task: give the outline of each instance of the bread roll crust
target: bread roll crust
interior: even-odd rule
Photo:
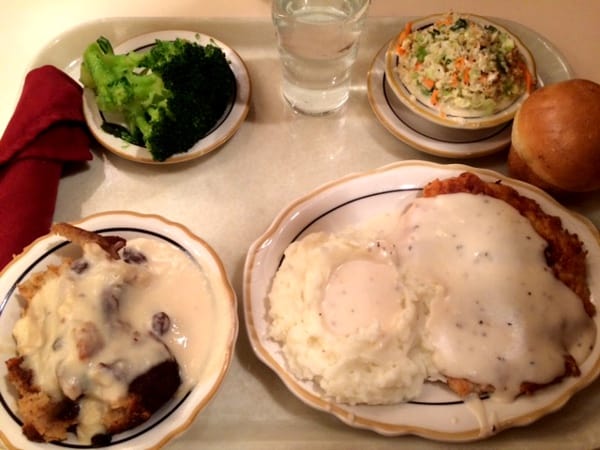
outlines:
[[[546,86],[532,93],[523,104],[515,116],[512,131],[512,142],[508,160],[510,175],[551,191],[564,192],[585,192],[600,189],[600,85],[588,80],[574,79]]]

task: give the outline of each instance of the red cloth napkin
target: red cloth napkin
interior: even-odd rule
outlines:
[[[89,150],[89,139],[82,109],[82,88],[71,78],[54,66],[43,66],[29,72],[25,80],[23,90],[15,111],[0,141],[0,270],[26,246],[38,237],[47,233],[52,223],[58,186],[63,166],[70,162],[91,160],[92,156]]]

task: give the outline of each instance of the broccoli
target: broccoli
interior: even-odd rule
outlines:
[[[163,161],[176,153],[187,151],[201,138],[210,132],[231,104],[235,95],[236,84],[234,75],[224,54],[220,48],[210,43],[204,46],[182,39],[167,41],[157,40],[148,52],[131,52],[127,54],[115,54],[109,39],[100,36],[95,42],[88,46],[83,55],[80,80],[84,86],[94,90],[99,110],[105,113],[120,113],[123,117],[125,126],[104,121],[102,129],[135,145],[145,146],[150,152],[154,160]]]

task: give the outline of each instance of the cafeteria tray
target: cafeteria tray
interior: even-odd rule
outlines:
[[[378,50],[396,34],[407,18],[369,18],[353,72],[350,100],[340,113],[322,117],[311,117],[295,114],[281,99],[279,65],[273,28],[268,20],[173,18],[110,18],[82,24],[58,36],[39,52],[32,65],[53,64],[71,74],[84,48],[101,34],[118,43],[140,34],[161,30],[190,30],[212,35],[236,50],[248,66],[252,87],[251,107],[247,118],[234,137],[218,150],[196,160],[170,166],[144,165],[123,159],[93,145],[94,159],[86,167],[70,170],[61,181],[55,215],[55,221],[72,221],[104,210],[125,210],[158,214],[185,225],[209,243],[219,253],[241,300],[244,257],[250,245],[266,228],[281,208],[292,200],[324,183],[348,174],[368,170],[401,160],[418,159],[447,164],[455,161],[421,153],[398,140],[379,123],[369,104],[366,85],[367,73]],[[373,432],[351,428],[329,414],[312,409],[292,395],[274,373],[255,357],[242,325],[232,366],[217,396],[184,434],[168,445],[168,449],[346,449],[443,449],[451,446],[411,436],[385,437]],[[505,449],[588,448],[600,446],[600,384],[596,383],[577,395],[562,409],[527,427],[507,430],[490,439],[460,447]],[[551,43],[525,26],[497,19],[519,35],[532,50],[553,55],[555,51]],[[597,196],[589,195],[570,201],[568,205],[600,226],[600,207]],[[506,173],[506,151],[492,155],[460,162]],[[563,56],[556,55],[537,64],[559,65],[546,70],[565,70]]]

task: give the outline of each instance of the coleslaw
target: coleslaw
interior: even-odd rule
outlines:
[[[397,65],[396,69],[400,79],[410,93],[420,101],[439,110],[444,114],[463,117],[473,117],[493,114],[507,107],[524,94],[532,89],[532,77],[519,50],[514,37],[504,30],[490,23],[473,19],[469,16],[450,13],[435,22],[413,31],[410,21],[396,41]]]

